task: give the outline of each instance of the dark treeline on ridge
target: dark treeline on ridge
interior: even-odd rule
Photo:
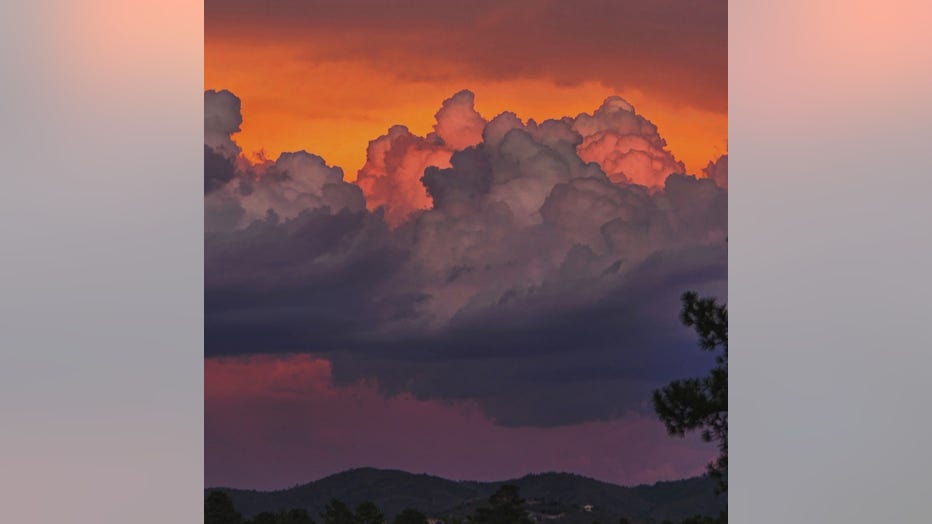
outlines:
[[[319,515],[312,516],[306,509],[298,508],[276,512],[265,511],[245,519],[236,508],[230,496],[221,490],[209,490],[205,499],[205,524],[531,524],[548,521],[595,524],[727,524],[727,514],[724,510],[716,517],[697,515],[676,521],[671,520],[641,519],[631,517],[601,514],[590,506],[560,507],[547,506],[531,509],[540,501],[527,501],[522,499],[516,486],[505,483],[486,502],[467,515],[453,515],[429,516],[415,508],[407,508],[389,518],[371,501],[362,502],[354,509],[338,499],[331,499]]]

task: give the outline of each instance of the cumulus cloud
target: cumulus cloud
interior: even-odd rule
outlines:
[[[253,164],[240,157],[240,148],[230,136],[239,130],[242,121],[240,101],[234,94],[224,91],[205,91],[205,162],[206,224],[208,232],[245,226],[257,220],[264,219],[270,212],[280,219],[291,219],[308,210],[326,209],[330,214],[346,210],[352,212],[365,210],[365,200],[359,187],[344,181],[342,168],[327,165],[323,158],[305,151],[283,153],[275,160]]]
[[[728,187],[728,155],[726,154],[721,156],[713,162],[710,162],[707,167],[703,169],[703,172],[707,178],[711,179],[720,187],[727,189]]]
[[[634,107],[620,97],[614,96],[606,99],[602,105],[591,115],[583,113],[571,120],[573,128],[585,138],[578,148],[579,156],[584,160],[598,163],[609,177],[616,182],[629,182],[655,188],[662,186],[669,174],[686,172],[684,164],[676,160],[666,148],[666,142],[659,134],[656,126],[644,117],[636,113]]]
[[[390,128],[388,133],[370,142],[367,151],[367,160],[357,177],[357,183],[364,192],[370,209],[385,208],[386,220],[393,226],[401,224],[413,211],[430,208],[431,200],[420,181],[425,169],[432,166],[448,167],[453,152],[480,143],[486,122],[474,108],[474,94],[464,89],[445,101],[435,116],[437,122],[433,132],[424,137],[413,135],[406,126],[397,125]]]
[[[227,158],[234,158],[240,153],[240,149],[230,136],[240,131],[242,121],[240,99],[228,90],[217,91],[208,89],[205,93],[204,103],[205,111],[205,146],[217,153]]]
[[[303,211],[325,208],[334,213],[344,210],[359,211],[365,208],[365,202],[359,187],[344,181],[342,169],[327,165],[323,158],[303,151],[281,154],[275,161],[251,172],[244,173],[230,189],[244,208],[244,220],[248,222],[264,217],[270,210],[283,219],[294,218]]]
[[[235,162],[241,151],[240,147],[234,142],[231,136],[240,131],[242,120],[240,99],[228,90],[219,91],[209,90],[204,93],[205,120],[204,127],[205,133],[204,160],[204,186],[205,194],[221,188],[235,177]]]
[[[357,183],[364,193],[370,209],[385,208],[387,220],[393,225],[397,225],[404,221],[412,211],[430,207],[430,198],[418,180],[425,168],[431,166],[447,166],[452,152],[438,142],[432,142],[412,134],[406,126],[396,125],[389,129],[388,133],[370,142],[367,151],[367,160],[357,177]]]
[[[248,168],[206,197],[216,217],[229,217],[225,228],[210,229],[206,241],[206,350],[208,355],[305,352],[333,361],[333,380],[340,385],[373,378],[384,395],[474,401],[489,418],[504,426],[552,426],[612,418],[648,408],[649,391],[669,379],[695,373],[708,364],[676,317],[679,296],[686,288],[723,295],[726,281],[727,192],[714,182],[652,166],[610,173],[584,156],[585,147],[611,136],[640,143],[643,149],[616,150],[604,164],[645,167],[625,157],[655,154],[666,167],[675,165],[655,127],[620,99],[611,97],[595,114],[536,123],[505,113],[486,123],[474,110],[472,93],[460,92],[443,103],[434,133],[418,138],[400,125],[373,142],[357,186],[343,181],[341,171],[309,153],[284,154],[275,161]],[[636,176],[653,177],[651,185],[633,181]]]
[[[501,154],[496,155],[497,197],[526,218],[535,216],[541,203],[555,182],[576,175],[590,162],[596,163],[613,182],[638,184],[653,189],[662,188],[669,174],[685,172],[685,166],[669,152],[655,125],[635,111],[631,105],[617,96],[609,97],[594,113],[538,124],[532,120],[525,124],[512,113],[504,113],[488,122],[474,109],[474,94],[465,90],[444,101],[436,116],[435,131],[424,137],[414,135],[405,126],[393,126],[388,133],[370,142],[367,152],[367,162],[358,174],[357,183],[364,191],[369,209],[385,208],[386,218],[393,227],[401,224],[415,211],[429,209],[437,198],[456,198],[450,184],[462,186],[466,179],[461,175],[446,176],[451,182],[444,183],[439,170],[450,168],[453,154],[481,144],[486,148],[502,148]],[[555,168],[547,165],[548,161],[564,164]],[[514,128],[523,131],[506,139]],[[524,202],[523,209],[515,209],[519,202]],[[430,172],[424,180],[425,170]]]
[[[477,144],[482,141],[482,133],[486,122],[474,107],[474,94],[467,90],[462,90],[443,102],[441,108],[435,115],[437,123],[434,127],[435,133],[442,141],[445,146],[452,150],[461,150]]]

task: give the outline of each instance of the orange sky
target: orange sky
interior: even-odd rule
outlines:
[[[677,34],[689,34],[691,41],[679,43],[682,53],[661,44],[674,37],[627,31],[628,42],[556,36],[545,45],[535,41],[557,15],[526,25],[527,36],[510,24],[522,2],[504,2],[505,8],[463,13],[464,28],[451,27],[444,11],[422,13],[370,12],[372,18],[397,17],[396,23],[376,24],[364,15],[332,8],[334,12],[311,18],[294,2],[291,12],[282,8],[283,18],[267,20],[259,2],[231,1],[226,4],[208,2],[205,53],[205,89],[229,89],[242,99],[243,131],[234,137],[248,156],[262,150],[273,159],[282,151],[306,150],[322,156],[329,163],[343,167],[347,179],[353,180],[364,163],[367,142],[385,133],[392,124],[404,124],[420,136],[431,130],[435,113],[444,99],[464,88],[475,92],[477,109],[487,120],[506,110],[538,120],[594,111],[608,95],[618,94],[633,104],[637,111],[655,123],[674,155],[694,174],[727,150],[727,123],[724,67],[719,67],[717,37],[706,46],[702,27],[692,30],[685,17]],[[470,45],[478,31],[468,25],[483,27],[482,45]],[[637,12],[640,18],[668,16],[667,12]],[[535,51],[541,47],[555,57],[552,68],[547,67],[549,57]],[[708,48],[704,55],[688,56],[687,50]],[[615,38],[613,24],[605,25],[606,38]],[[597,19],[579,19],[580,24],[596,24]],[[567,20],[576,13],[557,13]]]

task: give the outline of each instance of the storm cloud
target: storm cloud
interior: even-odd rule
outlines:
[[[238,158],[233,176],[205,175],[208,232],[205,241],[206,356],[305,353],[332,361],[332,380],[339,385],[373,380],[383,395],[475,402],[491,420],[502,426],[555,426],[616,418],[648,408],[649,391],[670,379],[696,373],[711,365],[677,319],[679,294],[690,288],[724,297],[727,265],[727,192],[710,175],[700,178],[684,174],[655,127],[621,98],[611,97],[593,113],[536,123],[505,112],[487,121],[474,110],[474,94],[464,90],[443,102],[434,132],[419,138],[400,125],[369,143],[369,160],[355,183],[344,181],[342,170],[307,152],[285,153],[275,160],[252,165]],[[214,126],[205,126],[206,148],[227,159],[240,108],[225,94],[208,92]]]

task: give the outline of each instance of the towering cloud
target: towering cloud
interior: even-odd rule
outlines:
[[[594,114],[536,123],[505,112],[486,123],[474,109],[472,93],[464,91],[443,102],[433,134],[418,138],[399,125],[369,145],[369,160],[355,185],[342,180],[342,172],[307,152],[284,154],[274,162],[238,169],[235,177],[207,195],[209,217],[240,210],[236,220],[211,230],[206,239],[206,354],[309,353],[333,362],[332,380],[344,384],[373,379],[383,394],[428,399],[471,400],[501,426],[550,426],[618,417],[644,408],[651,389],[668,379],[692,373],[707,364],[676,317],[678,295],[687,288],[723,294],[726,268],[727,192],[712,181],[679,173],[656,128],[619,98],[609,98]],[[586,158],[598,151],[599,163]]]
[[[574,118],[564,118],[561,126],[553,120],[540,126],[531,120],[526,127],[513,113],[503,113],[489,125],[474,108],[474,94],[464,90],[445,100],[436,117],[435,131],[424,137],[415,136],[404,126],[393,126],[388,133],[370,142],[365,166],[359,172],[357,182],[364,192],[370,209],[384,207],[387,220],[393,227],[401,224],[413,211],[427,209],[436,198],[444,198],[444,188],[436,175],[431,175],[422,186],[422,176],[427,168],[451,168],[450,160],[454,153],[480,144],[484,139],[487,147],[499,147],[510,129],[521,128],[529,134],[527,139],[513,137],[505,146],[497,166],[499,177],[506,177],[498,190],[513,208],[523,202],[524,208],[516,211],[527,217],[535,214],[558,174],[540,163],[554,157],[548,153],[533,159],[537,147],[528,143],[538,140],[562,154],[557,162],[567,162],[566,167],[579,170],[585,162],[597,163],[613,182],[638,184],[653,189],[662,188],[669,174],[685,172],[685,168],[666,148],[666,143],[652,123],[637,113],[631,105],[617,96],[610,97],[591,115],[583,113]],[[532,171],[540,167],[542,171],[529,178],[514,170]],[[504,165],[523,155],[524,164],[519,167]],[[521,178],[506,184],[512,178]]]
[[[217,91],[209,90],[205,92],[204,106],[205,110],[205,145],[216,153],[228,158],[235,158],[240,152],[240,147],[232,140],[231,135],[239,132],[242,121],[240,99],[228,90]]]
[[[452,151],[443,146],[439,141],[433,141],[414,135],[405,126],[397,125],[390,128],[388,133],[370,142],[367,151],[367,162],[359,172],[357,178],[357,183],[366,196],[370,209],[385,208],[387,221],[395,226],[404,221],[414,210],[430,208],[430,198],[418,180],[426,167],[433,166],[448,166]]]
[[[388,133],[370,142],[367,151],[367,161],[358,174],[357,183],[365,193],[370,209],[385,208],[387,221],[394,226],[404,221],[414,210],[430,208],[430,199],[420,181],[426,167],[449,167],[451,153],[479,143],[482,139],[482,131],[486,122],[474,108],[474,94],[464,90],[447,99],[435,116],[437,122],[433,132],[424,137],[413,135],[406,127],[399,125],[391,127]]]
[[[608,98],[592,115],[582,114],[571,120],[574,129],[585,138],[579,148],[579,156],[584,160],[598,163],[614,182],[629,182],[653,188],[662,187],[667,175],[686,172],[684,165],[676,160],[670,152],[665,149],[666,143],[654,125],[642,116],[637,114],[632,106],[620,97],[614,96]]]
[[[235,177],[235,162],[240,152],[239,146],[232,140],[231,135],[240,131],[240,126],[242,122],[240,99],[227,90],[219,91],[207,90],[205,94],[204,102],[205,110],[205,144],[204,187],[205,193],[209,193],[222,187]]]
[[[443,102],[442,106],[435,116],[437,123],[434,127],[435,134],[447,148],[456,151],[481,143],[483,130],[487,122],[474,108],[475,101],[474,94],[467,90],[462,90]]]

